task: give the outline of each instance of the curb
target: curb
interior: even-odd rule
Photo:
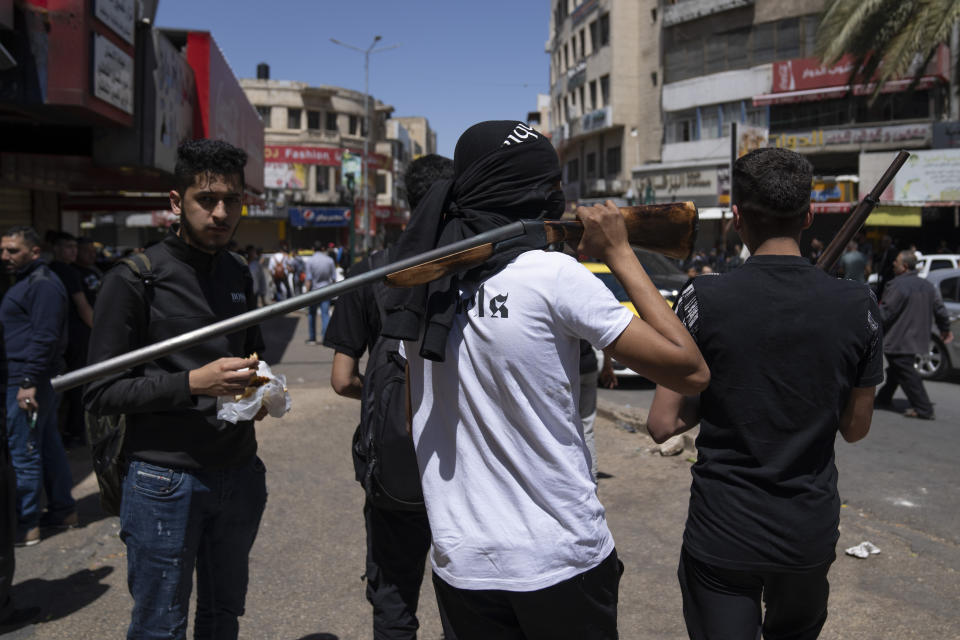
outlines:
[[[695,441],[699,431],[699,426],[668,440],[660,445],[656,445],[649,434],[647,427],[648,409],[618,404],[598,398],[597,407],[597,415],[611,421],[619,427],[629,431],[634,431],[644,437],[650,439],[651,449],[658,449],[661,456],[678,455],[686,451],[696,455]]]

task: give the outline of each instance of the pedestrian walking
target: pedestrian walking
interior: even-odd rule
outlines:
[[[258,307],[266,306],[267,282],[264,266],[261,262],[261,253],[259,249],[253,245],[248,245],[245,249],[248,265],[253,283],[253,293],[257,308]]]
[[[844,278],[862,283],[866,283],[867,258],[858,250],[858,244],[854,241],[850,241],[847,246],[844,253],[841,257],[840,264]]]
[[[950,320],[939,292],[935,286],[919,276],[916,270],[917,258],[913,251],[903,251],[898,254],[893,263],[894,278],[888,284],[880,303],[880,315],[884,330],[883,352],[888,364],[886,382],[876,395],[876,404],[878,408],[892,409],[892,398],[898,386],[902,387],[910,406],[903,414],[907,417],[931,420],[935,419],[934,409],[914,363],[917,355],[925,352],[929,348],[931,328],[935,323],[945,344],[953,341],[953,335],[950,329]]]
[[[243,613],[248,580],[248,559],[266,502],[265,467],[258,457],[253,420],[229,424],[217,418],[217,397],[243,393],[264,347],[259,328],[255,325],[91,383],[84,396],[88,411],[98,416],[126,415],[123,455],[127,465],[122,494],[119,532],[127,550],[128,587],[134,602],[127,638],[185,638],[194,570],[198,578],[194,638],[238,638],[238,619]],[[97,307],[90,345],[90,360],[93,364],[248,311],[255,306],[252,278],[243,258],[225,250],[241,219],[246,153],[224,142],[202,139],[182,143],[178,149],[174,188],[170,193],[171,210],[180,217],[162,242],[131,258],[136,266],[118,265],[106,275]]]
[[[2,257],[7,273],[15,276],[16,282],[7,292],[0,304],[0,322],[3,326],[7,360],[6,425],[10,452],[16,474],[18,508],[16,542],[20,546],[31,546],[40,542],[40,526],[75,526],[78,522],[72,491],[72,476],[57,426],[58,395],[53,392],[50,379],[62,370],[67,342],[68,302],[67,293],[59,278],[40,259],[39,237],[32,227],[17,226],[8,230],[0,241]],[[41,493],[46,490],[47,510],[41,513]]]
[[[365,486],[364,518],[366,525],[366,596],[373,609],[373,637],[379,640],[415,640],[419,626],[417,610],[425,563],[431,540],[426,510],[422,503],[414,505],[371,500],[371,496],[376,490],[366,472],[367,461],[354,453],[356,475]],[[364,377],[360,375],[359,362],[365,352],[379,353],[388,347],[386,342],[379,344],[382,322],[381,302],[377,300],[378,285],[370,285],[341,295],[324,337],[324,345],[335,349],[330,383],[339,395],[360,399],[366,394],[374,399],[375,406],[362,413],[360,422],[372,420],[374,415],[390,415],[393,423],[405,424],[406,420],[406,403],[391,400],[406,397],[405,386],[396,393],[385,393],[377,389],[364,389],[365,381],[377,382],[372,367],[381,366],[371,354]],[[453,174],[453,162],[446,158],[431,153],[412,162],[405,173],[404,180],[411,209],[415,211],[420,200],[437,180],[450,178]],[[419,476],[412,439],[409,439],[409,456],[397,460],[379,461],[383,472],[397,478],[409,478],[419,485]],[[374,261],[390,262],[390,249],[384,255],[375,254],[359,262],[349,271],[351,277],[372,269]],[[361,446],[362,434],[368,432],[373,425],[361,423],[357,428],[353,446]],[[441,609],[440,614],[446,640],[457,640]],[[384,357],[401,359],[395,345]]]
[[[866,286],[829,276],[800,254],[799,238],[814,218],[809,198],[813,167],[799,153],[767,147],[738,158],[733,168],[734,225],[752,254],[740,268],[723,275],[696,278],[682,289],[675,310],[701,350],[712,374],[709,386],[699,394],[685,396],[658,384],[648,418],[649,432],[659,443],[700,423],[688,511],[678,572],[686,627],[691,640],[730,638],[817,638],[827,616],[828,571],[835,557],[840,508],[834,452],[837,431],[850,443],[865,437],[871,423],[874,386],[882,379],[881,334],[877,304]]]
[[[334,259],[323,250],[323,244],[317,240],[314,244],[314,252],[305,263],[304,267],[305,275],[304,287],[306,292],[324,287],[336,281],[336,265]],[[330,300],[323,300],[317,305],[308,305],[308,338],[306,343],[310,345],[317,344],[316,323],[318,306],[321,314],[321,342],[326,332],[330,317]]]
[[[395,290],[387,297],[384,335],[401,339],[408,363],[412,430],[432,536],[431,559],[435,592],[459,640],[500,638],[601,639],[617,638],[617,591],[622,568],[591,476],[589,455],[581,432],[578,403],[580,338],[611,351],[619,361],[648,377],[689,393],[704,388],[709,375],[690,337],[643,270],[628,242],[622,214],[611,204],[578,209],[585,228],[580,250],[603,258],[626,289],[640,317],[623,307],[602,283],[568,255],[516,245],[466,273],[410,290]],[[460,137],[455,150],[453,179],[437,182],[420,203],[416,216],[399,239],[398,256],[405,257],[527,217],[558,218],[565,210],[558,157],[549,140],[518,121],[494,121],[475,124]]]

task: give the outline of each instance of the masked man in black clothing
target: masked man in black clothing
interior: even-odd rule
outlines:
[[[366,594],[373,608],[374,639],[379,640],[415,640],[419,624],[416,615],[425,562],[431,538],[425,507],[421,503],[417,509],[391,509],[375,504],[368,499],[363,507],[367,531]],[[380,336],[381,316],[373,285],[340,296],[323,343],[335,350],[330,383],[339,395],[360,399],[364,390],[358,363],[365,350],[372,350]],[[410,206],[413,210],[435,181],[453,177],[453,161],[431,153],[411,163],[404,177]],[[370,270],[372,258],[368,257],[350,270],[349,277]],[[395,406],[382,406],[379,410],[395,412],[405,421],[406,403],[399,403]],[[420,474],[412,454],[407,472],[415,478]],[[455,638],[441,611],[446,640]],[[384,264],[391,259],[383,258]]]
[[[880,311],[871,293],[863,284],[831,277],[800,256],[799,233],[811,224],[810,189],[813,168],[800,154],[768,147],[739,158],[734,167],[734,225],[752,254],[742,267],[728,274],[698,278],[682,291],[675,310],[698,344],[712,374],[710,385],[698,396],[684,396],[659,386],[649,413],[649,430],[658,443],[699,423],[698,460],[692,468],[691,496],[678,574],[683,598],[684,616],[690,638],[769,638],[816,639],[827,617],[828,570],[835,557],[840,508],[834,452],[837,431],[850,443],[865,437],[871,424],[874,386],[882,380]]]
[[[84,395],[88,410],[97,415],[127,415],[124,455],[128,460],[121,510],[121,535],[128,552],[128,584],[134,603],[128,638],[185,638],[194,567],[197,574],[196,638],[238,638],[238,617],[243,614],[248,578],[248,559],[266,502],[265,468],[258,457],[253,421],[230,424],[217,419],[217,397],[242,393],[258,363],[255,354],[264,348],[258,327],[244,331],[219,337],[91,384]],[[250,273],[244,261],[225,250],[240,220],[246,153],[221,141],[195,140],[180,145],[175,172],[176,188],[170,192],[171,210],[181,218],[164,240],[136,258],[139,274],[126,265],[117,266],[105,277],[96,308],[90,347],[91,364],[247,311],[255,306]]]

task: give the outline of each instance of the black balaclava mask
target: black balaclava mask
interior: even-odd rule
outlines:
[[[562,215],[565,205],[563,193],[557,189],[561,174],[557,153],[546,137],[519,121],[487,121],[471,126],[457,141],[454,158],[454,179],[436,182],[420,203],[396,246],[393,260],[404,259],[511,223],[520,219],[555,219]],[[448,333],[452,324],[461,285],[465,288],[480,283],[499,271],[522,252],[536,247],[519,246],[492,256],[488,261],[459,276],[449,276],[420,287],[390,290],[385,297],[386,320],[382,332],[385,336],[407,340],[416,340],[422,337],[420,355],[430,360],[443,361]]]

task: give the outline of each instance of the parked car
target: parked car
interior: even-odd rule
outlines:
[[[636,249],[635,253],[651,280],[668,303],[672,307],[676,300],[680,290],[689,278],[667,258],[659,254],[644,250]],[[619,302],[636,314],[636,310],[634,306],[622,285],[606,264],[598,262],[583,262],[584,266],[601,280],[611,291]],[[617,376],[631,377],[640,375],[614,359],[612,365]],[[595,349],[599,363],[603,360],[602,350]]]
[[[960,267],[950,269],[936,269],[928,273],[927,280],[936,286],[940,293],[950,318],[950,328],[956,337],[949,345],[944,343],[936,326],[932,326],[929,350],[926,354],[918,355],[915,365],[923,379],[941,379],[953,371],[960,370]],[[924,256],[931,259],[937,256]]]
[[[920,277],[925,278],[932,272],[947,269],[955,269],[960,268],[960,254],[920,254],[918,258],[916,269]],[[868,283],[875,286],[879,283],[878,274],[874,273],[869,276]]]

